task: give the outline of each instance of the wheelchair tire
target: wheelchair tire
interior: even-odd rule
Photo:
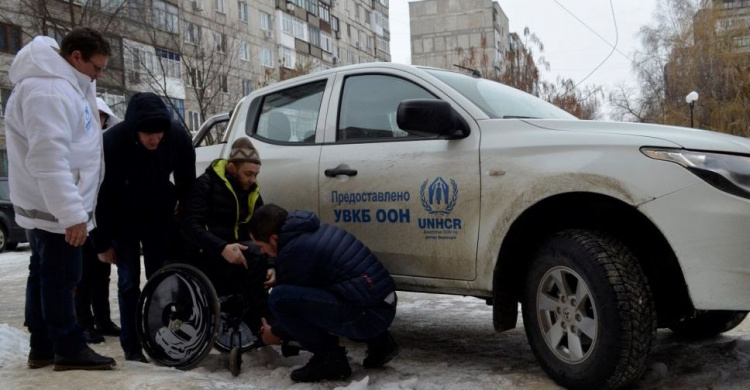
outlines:
[[[229,368],[232,375],[236,377],[240,374],[242,361],[242,353],[240,348],[235,347],[230,350],[229,355]]]
[[[232,340],[232,336],[233,330],[229,327],[226,313],[222,312],[218,330],[218,334],[214,346],[215,349],[223,353],[227,353],[231,351],[232,348],[237,347],[244,353],[250,350],[257,339],[248,326],[244,322],[240,322],[239,326],[240,338],[239,345],[233,345]]]
[[[139,298],[136,320],[137,335],[144,350],[154,362],[160,365],[186,370],[195,367],[207,356],[214,344],[219,330],[220,306],[214,287],[206,276],[196,268],[185,264],[173,264],[160,269],[148,280]]]

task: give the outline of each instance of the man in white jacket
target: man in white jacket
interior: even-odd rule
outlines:
[[[64,37],[60,46],[50,37],[37,36],[17,54],[9,71],[10,81],[16,85],[6,106],[6,135],[9,164],[10,197],[15,209],[17,223],[26,229],[32,251],[26,295],[25,323],[31,334],[28,367],[39,368],[54,363],[56,371],[74,369],[110,369],[116,364],[113,359],[99,355],[87,346],[81,329],[76,322],[73,291],[81,276],[82,246],[94,224],[92,217],[98,190],[103,174],[101,136],[95,93],[95,79],[101,75],[111,53],[108,43],[98,31],[80,26]]]

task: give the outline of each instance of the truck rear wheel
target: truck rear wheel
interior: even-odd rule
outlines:
[[[737,327],[747,316],[749,312],[741,311],[722,311],[714,310],[712,311],[698,311],[695,316],[684,320],[669,328],[674,332],[680,336],[692,339],[703,339],[713,337]]]
[[[656,335],[657,316],[649,287],[642,269],[629,249],[617,239],[602,233],[583,230],[567,230],[554,235],[539,250],[527,276],[523,301],[523,315],[526,333],[533,352],[543,368],[552,379],[566,388],[609,389],[622,387],[638,379],[645,369],[645,362]]]

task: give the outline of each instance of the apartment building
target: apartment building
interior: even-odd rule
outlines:
[[[103,77],[96,82],[98,92],[120,116],[124,115],[127,100],[136,92],[151,91],[163,96],[175,118],[183,120],[188,130],[195,131],[207,116],[231,110],[239,99],[253,90],[291,77],[343,65],[377,61],[390,61],[390,37],[387,0],[67,0],[3,0],[0,4],[0,106],[2,111],[12,88],[7,73],[15,54],[36,35],[47,35],[60,41],[72,25],[86,25],[102,30],[115,50]],[[0,176],[6,174],[4,124],[0,113]]]
[[[455,64],[477,69],[485,76],[500,76],[505,68],[504,59],[510,40],[508,18],[498,3],[491,0],[426,0],[409,3],[411,38],[412,64],[430,66],[447,69],[455,69]]]

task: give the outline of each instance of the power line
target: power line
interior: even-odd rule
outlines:
[[[574,90],[582,83],[588,78],[596,72],[611,56],[617,49],[617,45],[619,41],[619,33],[617,25],[616,18],[613,5],[611,0],[610,0],[610,4],[613,21],[614,24],[616,37],[615,38],[615,43],[612,47],[612,51],[587,75],[584,78],[574,85],[572,89]],[[556,3],[577,20],[592,31],[603,40],[605,39],[602,37],[566,8],[557,0],[552,0]],[[552,94],[553,94],[560,88],[558,86]]]
[[[594,34],[601,40],[609,46],[615,49],[615,51],[627,59],[633,64],[638,65],[635,60],[631,58],[626,54],[616,48],[616,44],[614,45],[587,24],[568,9],[557,0],[552,0],[557,4],[577,21]],[[612,8],[612,5],[610,0],[610,4]],[[614,11],[612,11],[612,12],[614,16]]]

